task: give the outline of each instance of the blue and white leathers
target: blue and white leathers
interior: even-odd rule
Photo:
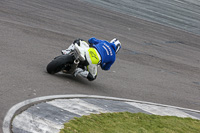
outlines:
[[[114,43],[110,43],[107,41],[103,40],[99,40],[93,37],[94,38],[91,38],[87,41],[91,44],[93,44],[93,47],[96,48],[96,49],[99,53],[101,57],[101,61],[100,65],[103,70],[109,70],[112,65],[115,61],[116,59],[116,55],[115,50],[116,52],[116,47]]]

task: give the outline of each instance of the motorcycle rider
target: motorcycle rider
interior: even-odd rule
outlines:
[[[116,59],[116,55],[120,49],[121,48],[121,44],[119,40],[115,38],[113,39],[109,42],[105,40],[100,40],[96,38],[93,37],[88,40],[90,46],[86,52],[85,53],[85,60],[87,63],[87,69],[77,68],[76,69],[73,75],[76,77],[78,75],[82,76],[82,77],[86,78],[90,81],[92,81],[96,79],[97,75],[97,68],[99,64],[103,70],[109,70],[112,65],[115,61]],[[73,48],[74,50],[74,44],[76,43],[80,46],[81,43],[86,43],[85,41],[81,39],[76,39],[73,44],[69,46],[69,48],[65,50],[61,50],[62,54],[68,54]]]

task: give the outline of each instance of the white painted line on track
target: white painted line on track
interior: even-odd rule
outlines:
[[[2,128],[4,133],[10,133],[11,125],[12,120],[16,112],[22,108],[23,107],[29,105],[31,105],[36,102],[45,101],[56,99],[62,99],[79,98],[92,98],[101,99],[114,100],[130,102],[134,102],[144,104],[159,106],[163,107],[167,107],[174,108],[182,110],[189,111],[193,112],[200,113],[200,111],[191,109],[184,108],[173,106],[166,105],[162,104],[160,104],[149,102],[133,100],[120,98],[112,97],[100,96],[94,95],[90,95],[74,94],[70,94],[68,95],[55,95],[40,97],[35,98],[24,101],[19,103],[15,105],[9,110],[4,118],[3,125],[3,127]]]
[[[41,119],[40,117],[36,116],[33,115],[25,111],[26,112],[24,112],[19,115],[13,120],[13,124],[16,128],[23,129],[25,131],[33,133],[39,133],[37,132],[44,133],[50,132],[54,133],[58,133],[60,130],[60,129],[64,128],[63,124],[60,124],[60,125],[44,118]]]
[[[86,102],[80,99],[58,99],[53,101],[47,102],[47,103],[60,108],[76,114],[81,115],[79,116],[94,114],[105,113],[110,112],[106,110],[97,106]]]
[[[165,107],[158,106],[154,105],[150,105],[138,103],[130,102],[124,102],[126,103],[138,108],[139,108],[147,112],[157,115],[165,116],[167,116],[165,115],[170,116],[185,117],[183,118],[188,117],[195,119],[199,119],[182,111],[175,108]]]

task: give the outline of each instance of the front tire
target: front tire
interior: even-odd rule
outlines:
[[[71,65],[73,62],[73,56],[71,55],[62,55],[57,57],[49,63],[46,68],[47,72],[50,74],[54,74],[59,72],[64,68],[66,64],[70,63]]]

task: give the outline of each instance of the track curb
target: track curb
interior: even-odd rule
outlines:
[[[88,98],[103,99],[110,100],[121,101],[132,102],[144,104],[159,106],[164,107],[168,107],[177,109],[182,110],[189,111],[193,112],[200,113],[200,111],[198,110],[196,110],[185,108],[174,106],[161,104],[150,102],[134,100],[121,98],[113,97],[103,96],[93,95],[75,94],[71,94],[67,95],[54,95],[39,97],[31,99],[26,100],[17,104],[10,108],[5,117],[4,118],[3,125],[2,130],[3,128],[3,133],[11,133],[11,124],[14,117],[15,116],[19,113],[25,110],[29,107],[37,103],[43,102],[46,101],[50,101],[56,99],[62,99],[79,98]]]

